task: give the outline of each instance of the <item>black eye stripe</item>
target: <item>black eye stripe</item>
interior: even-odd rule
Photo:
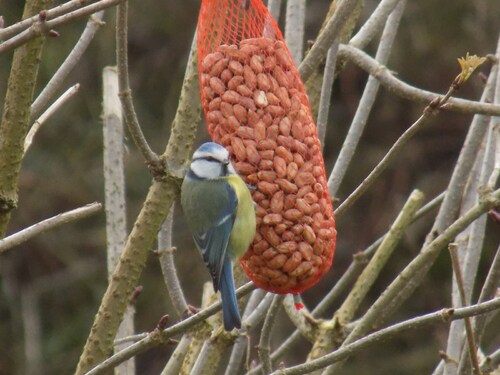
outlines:
[[[221,162],[217,159],[211,156],[207,156],[199,158],[196,160],[203,160],[211,162],[215,162],[219,163]]]

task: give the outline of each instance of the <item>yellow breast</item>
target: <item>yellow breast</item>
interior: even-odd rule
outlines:
[[[256,230],[256,220],[254,204],[249,190],[243,180],[237,175],[228,177],[228,182],[234,190],[238,198],[238,204],[236,217],[230,237],[229,242],[229,252],[231,250],[233,259],[241,257],[248,249],[254,238]]]

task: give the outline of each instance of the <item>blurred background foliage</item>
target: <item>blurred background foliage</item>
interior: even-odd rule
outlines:
[[[89,219],[48,232],[3,255],[0,260],[0,374],[67,374],[73,371],[106,286],[105,221],[102,213]],[[80,82],[80,92],[42,127],[24,161],[19,183],[19,206],[12,216],[9,234],[50,216],[103,198],[101,104],[101,74],[103,67],[114,64],[114,10],[106,10],[105,23],[66,84]],[[350,263],[353,254],[363,249],[385,232],[413,188],[419,188],[430,199],[445,189],[472,116],[444,112],[430,121],[428,127],[408,144],[399,159],[379,180],[338,222],[338,246],[332,271],[303,296],[308,306],[313,306],[332,286]],[[459,70],[455,59],[467,53],[483,55],[494,52],[499,30],[500,1],[492,0],[460,0],[441,2],[422,0],[408,2],[388,66],[404,81],[425,89],[444,93]],[[161,152],[168,141],[169,125],[174,116],[188,52],[196,24],[199,0],[130,1],[130,69],[136,107],[146,136],[155,151]],[[401,133],[420,115],[424,106],[404,100],[381,89],[355,159],[339,192],[342,201],[371,170]],[[443,325],[408,334],[354,358],[345,369],[346,374],[376,373],[397,375],[429,373],[438,360],[438,350],[445,348],[447,328]],[[358,103],[368,75],[349,63],[335,83],[325,151],[327,170],[331,169]],[[156,257],[152,255],[141,280],[144,289],[137,303],[136,332],[151,330],[165,313],[177,319],[169,301]],[[444,251],[424,283],[404,306],[395,320],[418,315],[450,304],[450,260]],[[190,239],[178,208],[174,230],[179,274],[189,302],[199,306],[203,282],[209,279]],[[366,308],[419,249],[432,221],[430,216],[412,226],[366,300]],[[87,21],[81,20],[58,29],[61,37],[47,40],[42,60],[37,93],[41,90],[72,48]],[[125,141],[128,217],[130,227],[140,208],[150,183],[150,175],[131,141]],[[162,347],[138,357],[138,374],[155,374],[160,372],[172,348]],[[306,37],[313,40],[329,5],[329,0],[309,0],[307,4]],[[489,225],[479,281],[483,280],[499,240],[498,230]],[[18,21],[22,12],[23,1],[0,0],[0,13],[8,25]],[[459,96],[479,99],[484,82],[476,75],[464,87]],[[0,98],[4,97],[12,53],[0,57]],[[305,341],[285,358],[286,364],[299,363],[307,353],[309,346]],[[362,18],[366,19],[378,2],[366,0]],[[208,138],[203,125],[199,129],[198,143]],[[488,339],[492,346],[500,345],[493,332]],[[291,325],[285,319],[281,319],[283,330]],[[377,45],[373,43],[367,49],[373,53]],[[487,63],[481,70],[486,73],[490,70]]]

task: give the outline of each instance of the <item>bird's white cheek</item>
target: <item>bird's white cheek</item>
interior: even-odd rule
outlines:
[[[206,179],[211,179],[216,178],[220,176],[220,167],[221,169],[220,163],[206,160],[195,160],[191,165],[191,169],[198,177]]]

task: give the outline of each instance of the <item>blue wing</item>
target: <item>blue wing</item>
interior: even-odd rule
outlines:
[[[220,213],[211,226],[198,233],[193,233],[194,240],[203,257],[204,261],[210,272],[212,278],[215,292],[219,290],[220,281],[224,263],[229,254],[226,254],[230,235],[234,224],[238,202],[236,194],[231,185],[226,185],[228,199],[220,199],[223,206],[218,208]]]

